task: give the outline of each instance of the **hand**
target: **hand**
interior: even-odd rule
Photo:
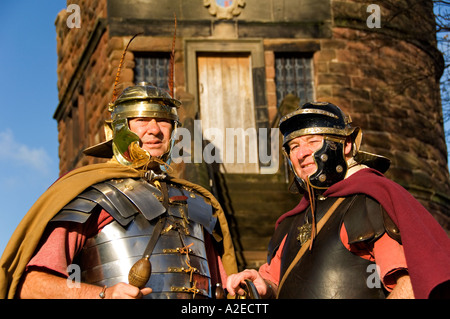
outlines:
[[[228,276],[227,281],[226,288],[228,292],[231,296],[235,296],[236,294],[241,295],[245,294],[244,290],[239,285],[248,279],[252,281],[261,297],[266,296],[271,293],[268,288],[267,284],[257,271],[253,269],[247,269],[239,273]]]
[[[98,299],[99,295],[102,290],[102,287],[95,285],[84,283],[80,283],[80,287],[69,287],[67,284],[67,279],[42,271],[31,270],[25,273],[24,277],[18,288],[18,297],[25,299]],[[105,298],[112,299],[124,298],[128,299],[133,298],[140,298],[152,292],[152,289],[147,287],[140,289],[128,284],[122,282],[110,287],[107,287],[105,291]]]
[[[108,287],[105,291],[105,299],[140,299],[144,296],[149,294],[152,292],[152,288],[146,287],[140,289],[132,285],[121,282],[111,287]]]

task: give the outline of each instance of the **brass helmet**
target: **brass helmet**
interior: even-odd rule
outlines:
[[[105,126],[105,134],[108,141],[84,150],[84,154],[100,157],[114,157],[121,164],[135,168],[141,167],[148,164],[152,158],[150,154],[140,146],[140,140],[138,136],[130,130],[128,120],[137,117],[150,117],[170,120],[173,124],[173,128],[169,148],[166,153],[158,158],[167,163],[170,161],[170,155],[174,142],[175,131],[179,124],[177,109],[181,104],[181,102],[171,97],[169,93],[162,89],[154,86],[146,82],[142,82],[134,86],[131,86],[125,89],[109,107],[111,114],[111,119],[106,121]]]
[[[344,179],[348,169],[348,166],[344,151],[346,140],[349,136],[353,144],[353,157],[356,163],[360,163],[376,169],[383,173],[390,167],[390,160],[384,157],[366,152],[360,151],[360,146],[362,138],[362,132],[360,128],[351,125],[351,118],[335,105],[327,102],[309,102],[281,118],[279,125],[283,138],[283,152],[286,157],[299,185],[304,189],[307,189],[307,182],[314,188],[324,190],[335,183]],[[302,136],[312,134],[320,134],[324,136],[324,141],[321,148],[313,153],[313,157],[318,169],[308,177],[308,181],[304,181],[298,176],[293,168],[289,155],[290,150],[288,144],[293,139]]]

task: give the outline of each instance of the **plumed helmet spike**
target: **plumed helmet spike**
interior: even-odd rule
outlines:
[[[169,83],[169,91],[161,89],[146,82],[142,82],[126,88],[119,94],[117,88],[125,55],[131,42],[135,39],[138,34],[132,37],[125,48],[120,61],[114,84],[113,96],[108,108],[111,113],[111,119],[106,122],[105,131],[108,141],[99,144],[89,148],[84,151],[85,154],[98,157],[107,157],[114,156],[118,162],[124,165],[134,167],[148,167],[149,163],[153,161],[169,163],[171,152],[174,142],[175,131],[179,125],[179,120],[177,110],[180,106],[181,102],[174,98],[174,78],[173,74],[175,42],[176,32],[176,16],[175,18],[175,29],[172,49],[168,83]],[[169,120],[173,123],[173,127],[170,145],[166,153],[156,158],[152,156],[140,146],[141,141],[137,135],[130,130],[128,120],[137,117],[148,117]]]
[[[122,54],[119,64],[113,88],[113,94],[112,99],[110,103],[110,106],[113,105],[119,94],[117,88],[118,83],[119,83],[121,71],[126,53],[130,44],[137,36],[141,34],[142,33],[137,33],[139,34],[136,34],[130,39],[125,48]],[[109,109],[110,111],[112,110],[110,109]]]
[[[174,12],[174,33],[173,37],[171,53],[170,58],[170,66],[168,83],[169,91],[172,97],[174,97],[174,62],[175,50],[176,36],[177,22],[176,15]]]

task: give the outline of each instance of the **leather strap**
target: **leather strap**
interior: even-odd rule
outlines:
[[[282,279],[278,287],[277,299],[282,286],[291,271],[305,253],[309,247],[311,239],[308,239],[301,247],[297,254],[293,260],[284,274]],[[317,235],[334,212],[337,208],[344,200],[345,198],[341,197],[334,203],[320,220],[317,224],[317,228],[316,235]]]
[[[168,187],[166,182],[165,181],[161,181],[160,183],[161,187],[161,191],[162,193],[163,199],[162,203],[163,205],[166,209],[167,212],[168,210],[169,204],[169,200]]]
[[[156,224],[151,237],[145,249],[143,254],[143,258],[147,256],[150,257],[157,242],[160,236],[164,226],[166,222],[166,217],[163,217],[158,220],[157,224]],[[165,181],[161,181],[160,184],[163,197],[163,201],[162,203],[166,210],[168,212],[169,202],[168,189],[167,185]]]
[[[154,228],[153,231],[152,235],[145,249],[142,257],[144,258],[148,256],[149,257],[150,257],[157,242],[160,236],[166,221],[166,220],[165,216],[164,218],[160,218]]]

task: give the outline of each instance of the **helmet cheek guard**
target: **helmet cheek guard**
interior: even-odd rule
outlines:
[[[138,136],[133,132],[129,128],[127,119],[122,119],[114,122],[114,126],[113,135],[113,141],[112,145],[113,151],[114,156],[119,163],[129,166],[135,167],[139,167],[144,165],[148,162],[150,158],[150,154],[139,146],[140,140]]]
[[[319,189],[326,189],[332,185],[337,181],[343,180],[347,172],[348,167],[346,162],[344,150],[345,146],[345,139],[328,136],[324,136],[324,141],[321,149],[317,150],[313,155],[314,160],[317,166],[316,172],[309,176],[310,185]]]
[[[313,153],[312,155],[317,168],[315,172],[308,177],[308,181],[311,186],[317,189],[326,189],[337,181],[344,179],[348,169],[347,161],[345,159],[345,155],[344,151],[345,145],[345,138],[334,136],[324,136],[322,147]],[[289,151],[285,148],[283,148],[283,152],[288,161],[290,168],[294,174],[298,183],[303,189],[307,189],[307,182],[298,176],[293,166],[289,156]]]

